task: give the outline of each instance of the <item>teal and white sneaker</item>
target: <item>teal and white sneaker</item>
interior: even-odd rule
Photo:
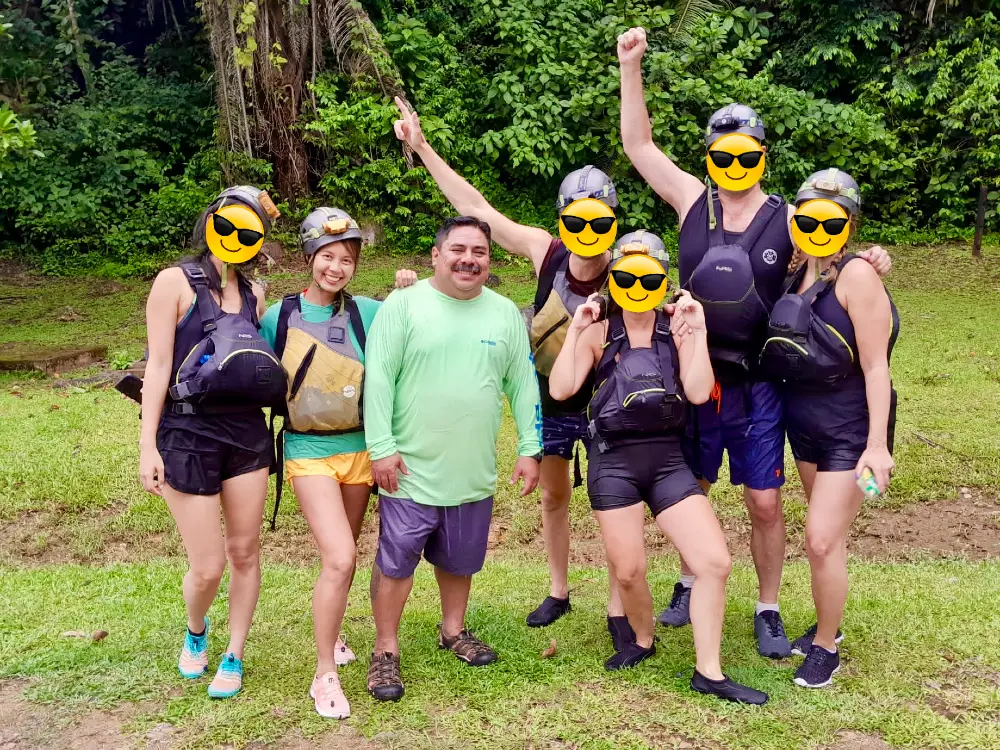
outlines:
[[[191,635],[190,630],[186,632],[185,640],[179,656],[178,667],[180,674],[186,679],[199,679],[208,669],[207,638],[209,627],[209,619],[205,617],[205,628],[203,634],[199,636]]]
[[[233,653],[227,653],[222,659],[214,679],[208,688],[208,695],[213,698],[231,698],[240,692],[242,686],[243,668],[242,661],[236,658]]]

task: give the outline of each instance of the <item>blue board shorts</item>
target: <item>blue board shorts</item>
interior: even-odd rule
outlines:
[[[542,423],[542,434],[543,456],[557,456],[566,460],[571,460],[574,455],[574,448],[578,442],[582,442],[586,447],[587,429],[588,423],[585,414],[566,416],[543,416]]]
[[[717,385],[709,402],[692,407],[683,444],[685,458],[697,479],[717,482],[725,450],[729,456],[730,480],[733,485],[743,485],[754,490],[776,489],[784,485],[784,446],[785,434],[782,396],[777,383],[762,381],[731,385]]]

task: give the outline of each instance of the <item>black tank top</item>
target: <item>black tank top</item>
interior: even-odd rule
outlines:
[[[750,259],[758,295],[769,312],[780,295],[794,249],[789,235],[787,210],[779,210],[766,226],[750,251]],[[710,247],[708,220],[707,192],[700,195],[687,214],[679,232],[678,269],[681,286],[685,286],[689,278]],[[725,231],[726,241],[736,244],[743,234]],[[723,218],[720,214],[716,219],[722,223]]]

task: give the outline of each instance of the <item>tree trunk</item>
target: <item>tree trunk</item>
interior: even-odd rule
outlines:
[[[988,190],[987,185],[982,185],[980,188],[973,246],[971,255],[975,258],[981,258],[981,249],[985,223],[985,212]]]

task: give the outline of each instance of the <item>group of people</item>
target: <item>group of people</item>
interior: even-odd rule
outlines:
[[[183,587],[188,622],[177,667],[192,680],[208,671],[208,611],[229,561],[229,643],[207,692],[220,699],[242,689],[244,647],[260,588],[259,536],[270,469],[288,477],[318,546],[322,568],[313,593],[316,669],[309,693],[320,716],[343,719],[351,713],[337,670],[356,658],[340,633],[356,563],[356,542],[373,492],[378,494],[379,536],[370,589],[376,632],[366,685],[377,700],[400,700],[404,692],[397,631],[421,555],[434,567],[443,609],[437,643],[470,666],[485,666],[499,657],[464,624],[472,577],[484,565],[497,476],[496,445],[505,394],[518,428],[518,456],[510,481],[526,496],[540,485],[543,529],[550,576],[550,594],[526,617],[528,627],[547,627],[571,610],[568,583],[571,464],[582,442],[588,451],[587,491],[605,543],[609,580],[607,627],[613,644],[607,670],[634,667],[655,654],[655,623],[643,545],[644,503],[681,555],[681,575],[660,624],[693,627],[696,660],[691,689],[740,703],[765,704],[768,695],[725,676],[719,658],[731,556],[708,496],[727,451],[732,484],[742,485],[752,524],[751,550],[760,585],[753,625],[760,655],[775,659],[803,655],[793,681],[808,688],[828,686],[839,667],[840,626],[847,595],[846,535],[865,497],[856,479],[867,469],[880,492],[890,481],[895,404],[888,365],[899,319],[880,279],[892,266],[884,249],[848,253],[862,202],[857,182],[835,168],[810,176],[791,204],[760,189],[767,149],[764,122],[750,107],[734,103],[711,115],[705,133],[708,181],[682,171],[653,142],[640,79],[646,33],[636,27],[618,37],[624,151],[640,174],[679,215],[679,287],[667,301],[669,255],[661,239],[646,230],[631,231],[612,248],[617,195],[610,177],[591,165],[568,174],[559,187],[560,237],[509,220],[440,158],[423,136],[417,115],[401,103],[395,134],[412,148],[458,213],[436,234],[429,280],[404,269],[384,304],[347,292],[360,258],[361,229],[344,210],[320,207],[301,222],[300,241],[312,275],[307,288],[265,309],[263,291],[235,267],[255,255],[278,212],[265,192],[245,186],[227,189],[202,215],[193,234],[201,253],[158,275],[147,302],[148,358],[143,388],[139,470],[144,488],[165,497],[190,560]],[[786,432],[808,500],[806,538],[817,624],[790,643],[777,606],[786,538],[780,499]],[[530,332],[514,303],[486,288],[492,242],[533,262],[538,281]],[[277,461],[263,408],[283,417]]]

